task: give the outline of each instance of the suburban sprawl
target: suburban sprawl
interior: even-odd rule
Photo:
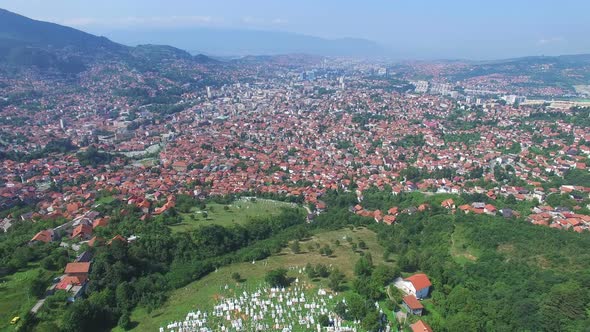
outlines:
[[[317,331],[582,331],[590,325],[590,115],[588,98],[589,56],[569,59],[546,57],[518,59],[499,64],[460,62],[405,62],[297,55],[219,59],[192,55],[171,47],[146,45],[130,48],[101,44],[109,56],[75,54],[83,59],[83,68],[0,66],[0,330],[13,331]]]

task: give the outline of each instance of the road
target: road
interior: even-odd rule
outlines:
[[[47,298],[42,298],[44,299],[40,299],[31,310],[31,313],[36,314],[38,311],[43,305],[46,299]]]

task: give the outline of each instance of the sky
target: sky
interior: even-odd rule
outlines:
[[[352,37],[369,39],[378,42],[400,57],[423,59],[493,59],[532,55],[550,55],[590,53],[590,1],[585,0],[361,0],[167,0],[0,0],[0,7],[36,19],[49,21],[74,27],[91,33],[108,36],[112,31],[193,28],[199,27],[285,31],[328,38]]]

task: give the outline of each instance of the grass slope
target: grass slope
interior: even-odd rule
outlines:
[[[190,213],[181,213],[184,222],[170,226],[173,232],[184,232],[193,230],[201,226],[209,224],[217,224],[223,226],[228,226],[238,223],[242,223],[254,218],[266,217],[279,214],[282,208],[297,206],[290,203],[276,201],[263,199],[257,199],[254,201],[247,199],[240,199],[229,205],[224,205],[210,202],[202,212],[199,208],[193,208]],[[208,216],[205,218],[204,210]]]
[[[209,308],[214,304],[217,297],[222,292],[226,285],[233,285],[237,283],[230,277],[234,272],[238,272],[244,280],[244,287],[257,287],[268,271],[279,268],[295,268],[289,272],[294,275],[293,271],[297,271],[308,263],[315,265],[320,263],[329,266],[338,267],[346,276],[348,281],[352,280],[354,265],[359,256],[359,251],[353,252],[351,244],[344,239],[349,236],[355,244],[360,240],[365,242],[367,246],[366,252],[371,253],[375,264],[383,263],[383,249],[377,242],[377,238],[375,233],[365,228],[352,229],[346,229],[320,233],[301,243],[301,253],[295,254],[288,248],[283,249],[281,253],[259,262],[234,264],[221,268],[216,272],[173,292],[165,305],[149,314],[144,308],[137,308],[132,314],[132,321],[139,323],[133,331],[157,331],[159,327],[164,325],[173,320],[182,320],[190,310]],[[316,246],[330,245],[334,252],[331,257],[321,256]],[[311,282],[314,286],[327,288],[327,279],[308,280],[305,276],[306,281]],[[333,244],[336,240],[340,241],[340,247]]]
[[[29,291],[32,281],[35,277],[40,269],[37,265],[31,265],[28,270],[16,273],[0,279],[0,331],[14,331],[14,327],[10,323],[11,319],[16,316],[22,317],[33,307],[37,300],[34,296],[29,295]]]

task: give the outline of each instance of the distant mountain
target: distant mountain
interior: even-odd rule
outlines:
[[[577,84],[588,84],[590,81],[590,54],[580,54],[578,55],[542,56],[533,56],[501,60],[478,62],[473,62],[462,70],[451,75],[453,80],[459,80],[468,78],[493,74],[504,74],[508,76],[519,76],[524,75],[549,85],[560,85],[569,86]]]
[[[16,69],[34,67],[42,71],[49,71],[68,74],[84,71],[90,63],[97,61],[124,61],[132,65],[137,65],[144,69],[148,69],[167,59],[181,59],[205,63],[213,63],[217,61],[202,55],[194,57],[187,52],[170,46],[152,45],[143,45],[136,47],[129,47],[114,42],[104,37],[99,37],[82,31],[52,23],[33,20],[0,8],[0,66]]]
[[[239,64],[249,64],[258,63],[275,64],[283,66],[291,66],[295,68],[303,66],[316,65],[320,63],[324,58],[323,56],[312,55],[306,54],[282,54],[278,55],[259,55],[255,56],[251,55],[240,57],[236,59],[230,60],[234,63]]]
[[[127,52],[128,47],[113,42],[103,37],[99,37],[71,28],[51,23],[33,20],[0,8],[0,61],[7,65],[20,66],[35,66],[42,70],[53,69],[64,72],[78,72],[84,69],[88,60],[94,60],[107,55],[121,55]]]
[[[196,53],[239,56],[250,55],[270,55],[299,53],[329,56],[378,56],[383,55],[387,52],[382,46],[370,40],[349,38],[337,39],[328,39],[286,32],[269,31],[197,28],[193,29],[179,29],[123,31],[113,31],[105,34],[112,39],[127,45],[135,45],[148,43],[167,44]]]
[[[473,62],[478,65],[494,65],[505,64],[524,65],[526,66],[538,64],[551,64],[569,67],[574,66],[585,66],[590,64],[590,54],[574,54],[572,55],[544,56],[530,56],[496,60]]]

